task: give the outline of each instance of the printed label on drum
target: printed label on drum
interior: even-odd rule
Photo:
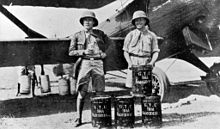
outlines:
[[[109,113],[110,111],[108,110],[111,110],[110,106],[104,105],[93,105],[93,109],[92,114],[93,117],[111,117],[111,114]]]
[[[160,113],[157,112],[142,112],[143,115],[156,116]]]
[[[135,73],[135,84],[142,84],[151,83],[151,72],[149,71],[145,71],[141,70],[143,71],[139,71]]]
[[[143,108],[142,111],[143,109],[142,114],[145,115],[151,115],[152,116],[159,115],[160,108],[160,104],[158,103],[147,103],[144,101],[143,100],[142,107]]]
[[[99,97],[91,98],[91,111],[92,123],[93,127],[104,127],[111,126],[112,121],[111,120],[111,98],[109,97],[101,97],[103,96]]]
[[[117,107],[117,116],[120,117],[124,117],[133,116],[133,110],[134,112],[133,106],[129,104],[130,105],[122,104],[121,105],[117,105],[116,109]]]
[[[96,114],[92,113],[92,117],[111,117],[111,115],[107,114]]]

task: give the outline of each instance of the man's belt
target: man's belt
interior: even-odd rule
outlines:
[[[150,58],[151,56],[151,54],[149,53],[145,55],[139,55],[131,53],[128,54],[131,56],[143,58]]]
[[[98,57],[84,57],[81,59],[90,60],[102,60],[102,58]]]

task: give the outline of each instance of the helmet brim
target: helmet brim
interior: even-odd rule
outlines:
[[[150,21],[149,20],[148,18],[144,17],[138,17],[138,18],[132,19],[131,23],[135,26],[135,20],[139,18],[143,18],[146,20],[146,24],[144,25],[148,25]]]
[[[98,20],[96,18],[92,17],[91,17],[87,16],[89,17],[84,17],[80,18],[80,22],[83,27],[83,20],[86,18],[93,18],[94,22],[93,28],[94,27],[98,26]]]

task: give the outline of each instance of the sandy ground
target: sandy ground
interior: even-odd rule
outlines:
[[[50,129],[70,129],[75,128],[73,122],[73,121],[76,116],[76,109],[75,105],[76,101],[76,96],[62,96],[58,95],[57,78],[51,74],[52,67],[48,65],[45,69],[47,74],[50,74],[50,78],[52,82],[52,92],[48,94],[42,94],[39,89],[36,89],[37,97],[34,98],[30,96],[23,96],[15,97],[16,89],[16,68],[12,67],[8,68],[0,68],[0,72],[2,80],[1,81],[1,88],[0,93],[1,97],[0,102],[0,129],[43,129],[41,128]],[[188,81],[192,80],[192,75],[194,79],[199,78],[199,75],[203,75],[203,72],[194,72],[199,70],[188,66],[188,64],[182,66],[182,62],[177,61],[167,72],[169,79],[173,82],[170,88],[170,92],[167,99],[162,104],[162,129],[208,129],[206,128],[217,129],[220,127],[219,119],[220,121],[220,97],[214,95],[209,92],[204,82],[196,81],[184,83],[175,81],[176,80],[184,80]],[[127,89],[123,86],[124,79],[108,75],[106,76],[107,86],[106,94],[113,95],[122,95],[128,93]],[[83,114],[83,120],[84,124],[78,129],[85,129],[92,128],[91,121],[90,100],[88,95]],[[135,107],[135,128],[145,128],[141,126],[141,107],[139,102],[136,102]],[[162,63],[164,67],[161,67],[164,71],[168,68],[170,64],[173,64],[171,59],[170,63]],[[205,59],[206,62],[214,61],[214,58],[210,59]],[[112,108],[112,118],[114,121],[114,108]],[[187,74],[189,71],[197,73],[193,75]],[[119,75],[121,73],[113,72]],[[218,57],[215,61],[219,61]],[[156,66],[160,66],[159,62]],[[175,74],[175,78],[171,77]],[[120,75],[124,77],[124,74]]]

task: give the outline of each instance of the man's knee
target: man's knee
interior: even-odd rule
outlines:
[[[76,98],[80,99],[84,99],[85,97],[87,92],[83,91],[79,91],[78,93],[78,97]]]

